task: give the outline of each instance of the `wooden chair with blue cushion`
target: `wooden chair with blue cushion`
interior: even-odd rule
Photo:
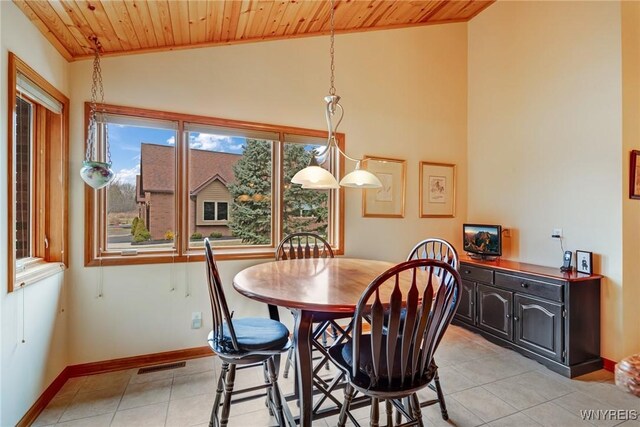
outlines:
[[[351,333],[351,340],[344,342],[346,335],[330,348],[329,352],[332,359],[346,375],[348,382],[338,424],[344,426],[351,401],[356,391],[371,398],[371,426],[378,426],[379,411],[378,404],[380,400],[386,400],[387,425],[393,425],[392,408],[396,408],[407,421],[401,426],[422,425],[421,405],[416,393],[430,384],[438,372],[433,356],[458,306],[461,280],[458,271],[446,262],[428,259],[418,259],[402,263],[386,271],[372,281],[359,300],[353,319],[348,328]],[[370,323],[371,333],[363,334],[363,321]]]
[[[212,310],[213,328],[208,337],[209,346],[223,362],[217,385],[216,393],[211,415],[210,426],[227,426],[232,396],[241,393],[251,392],[263,388],[267,388],[267,403],[271,412],[276,418],[280,426],[284,426],[286,422],[284,413],[282,396],[277,383],[277,373],[273,357],[289,350],[291,343],[289,339],[289,330],[279,321],[263,318],[244,318],[234,319],[228,308],[222,284],[209,240],[205,239],[205,250],[210,300]],[[262,363],[265,371],[265,384],[241,390],[234,391],[236,364],[245,366]],[[220,417],[217,416],[222,398],[222,411]]]

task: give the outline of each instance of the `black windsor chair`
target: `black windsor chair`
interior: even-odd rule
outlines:
[[[416,244],[410,252],[407,258],[407,262],[414,259],[432,259],[446,262],[456,269],[459,267],[459,258],[456,250],[450,243],[445,240],[437,238],[428,238]]]
[[[276,261],[285,260],[315,258],[333,258],[334,254],[333,250],[328,242],[323,238],[316,234],[308,232],[299,232],[287,235],[279,244],[275,252]],[[295,353],[293,346],[288,352],[283,373],[283,378],[288,378],[289,369],[293,363]],[[327,342],[326,328],[330,326],[325,323],[322,326],[322,343],[326,348]],[[277,312],[277,307],[269,306],[270,313],[272,313],[272,318],[278,318],[273,316],[274,310]],[[332,337],[337,340],[337,330],[332,326]]]
[[[432,259],[442,261],[447,263],[457,270],[459,269],[459,258],[456,249],[448,241],[438,238],[427,238],[416,244],[410,252],[406,261],[417,259]],[[437,393],[437,399],[421,402],[421,406],[424,407],[438,402],[441,410],[442,417],[445,421],[448,420],[448,413],[444,396],[440,383],[439,375],[436,368],[432,384],[431,382],[428,387]],[[436,269],[435,274],[438,275],[442,272]]]
[[[277,371],[274,361],[274,357],[289,350],[291,346],[288,328],[278,321],[262,318],[246,318],[232,319],[233,314],[228,308],[222,284],[209,239],[204,239],[210,300],[212,310],[213,328],[208,337],[209,346],[222,361],[222,367],[218,381],[209,427],[226,426],[228,422],[232,395],[250,392],[265,388],[267,389],[267,404],[271,413],[275,416],[279,426],[284,426],[287,421],[284,414],[282,395],[277,383]],[[234,390],[236,365],[248,366],[262,363],[265,374],[265,384],[240,390]],[[221,405],[223,409],[219,418],[217,413]]]
[[[458,306],[461,280],[458,271],[449,264],[438,260],[420,259],[405,262],[391,268],[372,281],[359,300],[353,319],[347,330],[351,335],[351,340],[343,342],[348,335],[344,334],[329,350],[330,357],[345,374],[348,380],[345,390],[345,398],[337,425],[344,427],[350,404],[357,391],[371,398],[371,426],[378,426],[380,400],[386,400],[387,426],[393,425],[392,410],[394,406],[407,421],[402,426],[422,425],[421,406],[417,396],[418,391],[428,386],[438,371],[432,358]],[[410,286],[404,296],[399,277],[410,278]],[[371,324],[370,334],[363,334],[363,320]]]

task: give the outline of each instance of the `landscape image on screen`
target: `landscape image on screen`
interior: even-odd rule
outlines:
[[[500,241],[497,228],[492,226],[465,226],[464,235],[464,250],[469,252],[489,254],[500,254]]]

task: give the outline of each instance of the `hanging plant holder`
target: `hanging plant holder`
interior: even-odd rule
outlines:
[[[93,67],[90,110],[88,127],[87,131],[86,152],[82,167],[80,171],[80,176],[86,184],[97,190],[106,186],[115,179],[115,174],[111,168],[111,159],[109,145],[107,126],[103,126],[103,131],[105,142],[106,161],[102,161],[99,157],[96,143],[99,118],[101,123],[105,121],[103,112],[98,113],[98,92],[100,96],[99,105],[104,105],[104,94],[101,71],[100,58],[100,52],[101,46],[95,35],[92,39],[95,46],[95,53]]]

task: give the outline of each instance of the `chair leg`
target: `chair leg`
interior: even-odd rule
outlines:
[[[228,423],[230,408],[231,399],[233,391],[235,379],[236,368],[236,364],[230,364],[225,384],[224,397],[221,416],[220,425],[222,427],[226,427]]]
[[[404,407],[407,413],[410,414],[412,413],[411,407],[410,400],[409,398],[404,398]],[[401,424],[403,414],[398,409],[396,412],[396,424]],[[399,402],[403,401],[399,398]]]
[[[393,409],[392,402],[389,398],[385,401],[386,409],[386,421],[387,427],[392,427],[393,425]]]
[[[218,412],[220,404],[221,397],[224,390],[224,382],[229,366],[228,362],[223,362],[217,384],[216,393],[212,410],[210,422],[208,427],[218,427]]]
[[[371,400],[370,421],[370,427],[379,427],[379,402],[378,398],[372,397]]]
[[[337,425],[339,427],[344,427],[346,423],[347,415],[348,410],[352,400],[355,393],[355,389],[350,385],[352,384],[347,384],[345,388],[345,398],[340,412],[339,419]]]
[[[447,421],[449,419],[444,396],[441,387],[438,374],[436,370],[436,372],[434,378],[435,388],[436,386],[436,391],[443,420]]]
[[[275,415],[277,419],[279,427],[285,427],[285,419],[283,409],[283,405],[280,392],[277,381],[277,374],[274,363],[273,358],[269,358],[266,362],[269,376],[270,388],[270,393],[271,399],[275,408]]]
[[[283,378],[288,378],[289,370],[293,363],[294,354],[295,354],[293,345],[289,350],[287,354],[284,370],[283,374]]]
[[[415,393],[410,396],[413,417],[414,417],[417,422],[419,427],[423,427],[424,426],[422,418],[420,403],[419,401],[416,393]]]
[[[273,402],[272,397],[272,391],[270,386],[267,389],[265,400],[265,405],[268,409],[271,416],[274,416],[271,403]],[[267,365],[267,361],[264,361],[262,367],[264,383],[267,384],[271,384],[268,363]]]

